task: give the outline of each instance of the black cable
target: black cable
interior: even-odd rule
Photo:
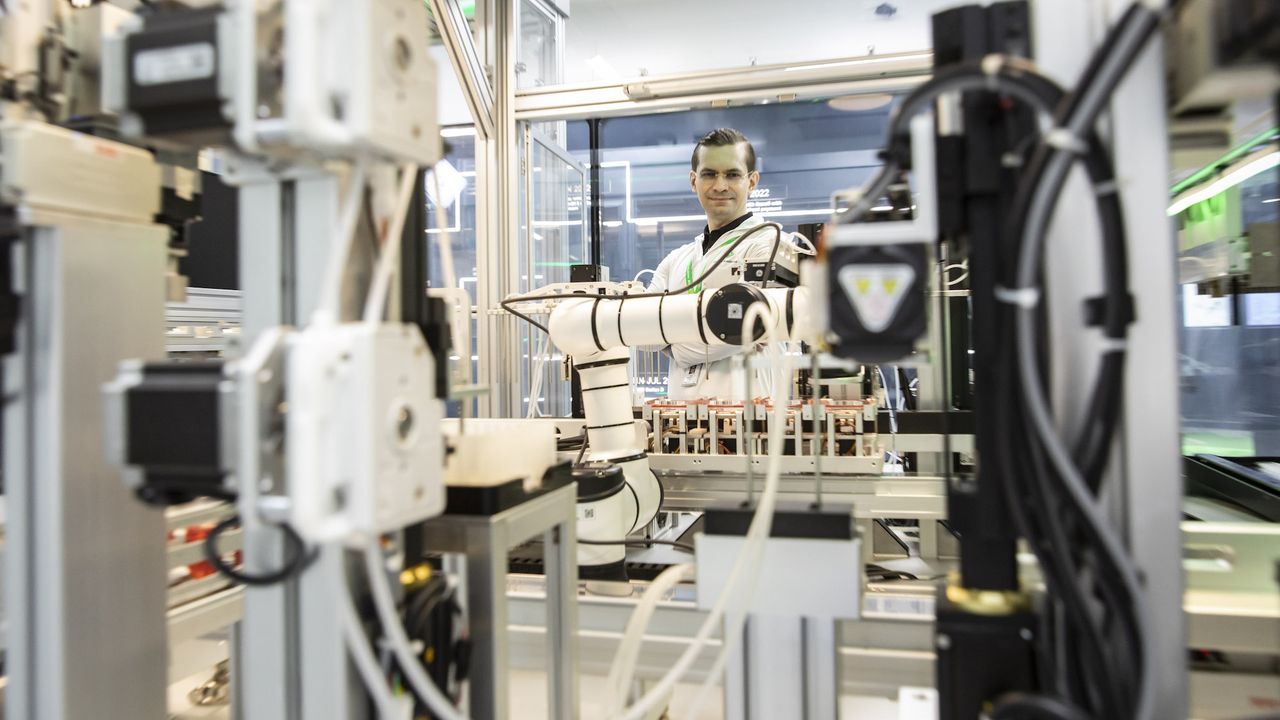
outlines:
[[[1117,662],[1130,655],[1129,663],[1121,669],[1128,677],[1130,708],[1116,717],[1131,717],[1152,688],[1145,687],[1144,640],[1139,612],[1140,592],[1132,573],[1126,573],[1124,549],[1111,545],[1101,518],[1072,492],[1060,496],[1067,514],[1078,516],[1077,527],[1086,545],[1100,551],[1094,556],[1083,554],[1088,565],[1099,574],[1118,580],[1111,588],[1106,580],[1098,596],[1121,621],[1123,634],[1132,639],[1117,654]],[[1085,77],[1103,76],[1083,83],[1065,103],[1055,119],[1057,126],[1076,129],[1093,127],[1106,99],[1111,95],[1142,47],[1158,29],[1159,14],[1135,3],[1104,41],[1104,50],[1096,55]],[[1020,187],[1012,229],[1020,242],[1019,253],[1033,253],[1028,260],[1038,261],[1053,204],[1077,158],[1056,146],[1043,143],[1037,152],[1035,173]],[[1025,367],[1026,350],[1042,332],[1021,307],[1015,313],[1017,322],[1014,329],[1021,364]],[[1043,414],[1043,390],[1021,373],[1021,400],[1028,413]],[[1127,308],[1110,307],[1106,324],[1107,336],[1122,343],[1128,322]],[[1055,440],[1038,424],[1031,451]],[[1059,476],[1060,456],[1051,471],[1060,487],[1077,480]],[[1020,258],[1017,286],[1026,282],[1025,270],[1029,262]],[[1078,463],[1074,461],[1061,471],[1083,475]],[[1103,275],[1113,293],[1112,272]],[[1030,209],[1034,207],[1038,213],[1033,223]]]
[[[1044,492],[1043,484],[1029,503],[1037,510],[1034,520],[1019,512],[1018,504],[1026,497],[1015,478],[1003,478],[1016,521],[1040,557],[1050,588],[1072,588],[1069,612],[1075,627],[1088,635],[1089,654],[1103,664],[1087,664],[1093,676],[1108,676],[1108,653],[1100,624],[1095,624],[1082,589],[1077,586],[1077,570],[1067,552],[1068,529],[1058,522],[1056,493]],[[976,67],[955,66],[943,70],[900,105],[890,129],[890,150],[886,152],[886,166],[854,209],[876,201],[875,188],[886,182],[899,154],[907,133],[906,121],[947,87],[1007,92],[1042,111],[1047,103],[1072,104],[1061,102],[1062,94],[1052,83],[1028,71],[1031,66],[1008,62],[1000,64],[999,79]],[[1101,144],[1092,133],[1087,141],[1089,153],[1085,164],[1093,182],[1103,231],[1105,270],[1104,326],[1109,337],[1122,337],[1129,320],[1122,216],[1113,189],[1098,187],[1114,181]],[[1118,386],[1123,355],[1109,352],[1095,381],[1088,406],[1099,420],[1083,428],[1076,444],[1083,454],[1085,471],[1097,489],[1118,418]],[[1025,199],[1034,196],[1024,189],[1038,185],[1047,155],[1041,142],[1022,184]],[[1122,29],[1116,27],[1089,65],[1094,68],[1102,67]],[[1114,706],[1119,686],[1133,686],[1130,672],[1122,672],[1105,703]],[[1017,465],[1038,464],[1037,479],[1043,481],[1054,474],[1044,464],[1025,457]],[[1104,588],[1111,611],[1124,613],[1128,604]],[[1005,407],[1008,420],[1022,419],[1020,406]],[[1002,364],[1007,370],[1017,371],[1012,355],[1005,353]],[[1012,312],[1001,311],[1002,326],[1012,325]],[[1108,576],[1119,570],[1104,563],[1100,570]],[[1045,540],[1046,535],[1056,542],[1057,553]],[[1021,241],[1022,233],[1016,232],[1008,236]],[[1132,635],[1133,624],[1125,623]],[[1003,377],[1017,377],[1008,371]],[[1029,447],[1035,438],[1027,437]],[[1022,208],[1023,218],[1029,205]]]
[[[234,515],[223,520],[210,530],[202,545],[205,558],[219,573],[241,584],[248,586],[263,586],[272,585],[287,580],[303,571],[318,555],[313,552],[309,553],[302,539],[290,525],[283,523],[276,526],[284,532],[290,558],[282,569],[257,575],[244,573],[236,570],[223,561],[218,552],[217,542],[222,533],[234,525],[240,525],[240,515]]]
[[[999,700],[990,715],[991,720],[1092,720],[1089,716],[1066,702],[1050,696],[1012,693]]]
[[[658,545],[669,546],[674,548],[691,554],[695,554],[695,548],[691,545],[674,541],[637,538],[634,539],[630,538],[622,540],[590,540],[579,538],[577,543],[589,545],[629,545],[646,546]]]

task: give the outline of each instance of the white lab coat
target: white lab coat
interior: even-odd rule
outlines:
[[[698,343],[671,344],[667,349],[672,359],[668,383],[668,398],[675,400],[714,398],[730,401],[747,400],[746,380],[741,360],[734,357],[741,352],[741,347],[720,345],[709,346]],[[699,276],[725,252],[730,244],[748,230],[766,221],[754,214],[736,228],[722,236],[705,256],[702,249],[704,235],[700,233],[693,241],[669,253],[657,267],[647,290],[657,292],[681,288]],[[763,248],[766,253],[771,248],[774,236],[772,231],[761,230],[735,248],[732,255],[703,283],[703,287],[717,287],[742,280],[723,272],[728,261],[741,256],[753,248]],[[772,395],[769,373],[765,371],[756,371],[752,378],[751,396]],[[796,243],[791,233],[783,233],[782,242]]]

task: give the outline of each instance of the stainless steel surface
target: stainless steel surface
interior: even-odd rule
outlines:
[[[946,519],[945,479],[931,476],[903,476],[891,478],[828,476],[824,480],[824,501],[830,503],[852,503],[857,518],[891,518]],[[700,474],[660,471],[658,475],[664,487],[664,510],[700,510],[724,498],[740,496],[744,480],[743,473],[708,473]],[[812,478],[804,473],[783,475],[778,495],[780,500],[811,503],[816,500]],[[651,461],[661,456],[650,456]]]
[[[171,609],[167,612],[168,626],[168,641],[170,647],[192,640],[213,632],[228,628],[241,619],[243,608],[243,587],[233,586]]]
[[[861,694],[896,697],[899,685],[931,686],[933,682],[932,583],[900,582],[873,585],[864,599],[863,621],[839,623],[837,636],[839,689],[842,694]],[[687,647],[706,616],[692,601],[692,587],[678,586],[676,598],[660,603],[646,634],[637,662],[637,678],[645,682],[659,679]],[[578,597],[580,630],[576,639],[583,676],[606,676],[628,619],[644,584],[636,583],[631,599],[586,595]],[[543,670],[546,627],[541,623],[544,612],[541,577],[511,576],[508,597],[511,667],[530,670]],[[718,628],[686,678],[688,682],[702,682],[720,646]]]
[[[763,478],[768,457],[743,455],[711,454],[676,454],[654,453],[649,456],[651,468],[660,475],[665,472],[678,473],[706,473],[711,472],[723,475],[742,475],[749,465],[758,478]],[[878,477],[883,463],[879,457],[826,456],[822,461],[830,476],[843,475],[862,475]],[[810,455],[784,455],[780,460],[783,474],[792,475],[805,474],[810,485],[817,461]]]
[[[22,223],[33,227],[20,240],[22,310],[18,353],[5,359],[5,449],[7,508],[5,586],[9,633],[5,667],[9,671],[8,718],[163,717],[165,684],[164,595],[154,591],[165,585],[164,518],[160,511],[137,502],[105,457],[101,385],[114,377],[120,362],[129,358],[161,359],[167,230],[161,226],[89,219],[50,212],[26,212]]]

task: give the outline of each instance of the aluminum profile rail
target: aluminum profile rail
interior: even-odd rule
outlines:
[[[524,89],[516,93],[515,111],[517,120],[564,119],[627,115],[683,109],[698,105],[710,106],[767,99],[788,100],[839,94],[864,94],[901,92],[923,82],[931,75],[932,52],[918,52],[848,58],[817,62],[762,65],[730,70],[719,69],[663,76],[635,78],[612,83],[588,83]]]

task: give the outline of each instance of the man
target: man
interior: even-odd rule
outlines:
[[[695,146],[691,160],[690,184],[706,214],[706,225],[702,233],[691,242],[673,251],[660,263],[648,288],[650,292],[683,288],[700,276],[744,234],[765,221],[746,210],[747,199],[759,182],[755,151],[746,137],[737,130],[722,128],[707,133]],[[665,349],[672,357],[668,385],[668,398],[679,400],[712,397],[729,400],[746,400],[745,379],[742,372],[734,372],[733,358],[742,348],[734,346],[710,346],[695,343],[670,345]],[[732,250],[726,262],[759,247],[767,254],[774,241],[773,230],[764,229],[756,232]],[[753,375],[752,395],[768,393],[767,372]],[[789,234],[783,233],[782,242],[791,242]],[[714,287],[717,283],[708,277],[707,286]],[[701,287],[695,287],[688,292],[697,292]],[[725,277],[718,271],[712,275]]]

